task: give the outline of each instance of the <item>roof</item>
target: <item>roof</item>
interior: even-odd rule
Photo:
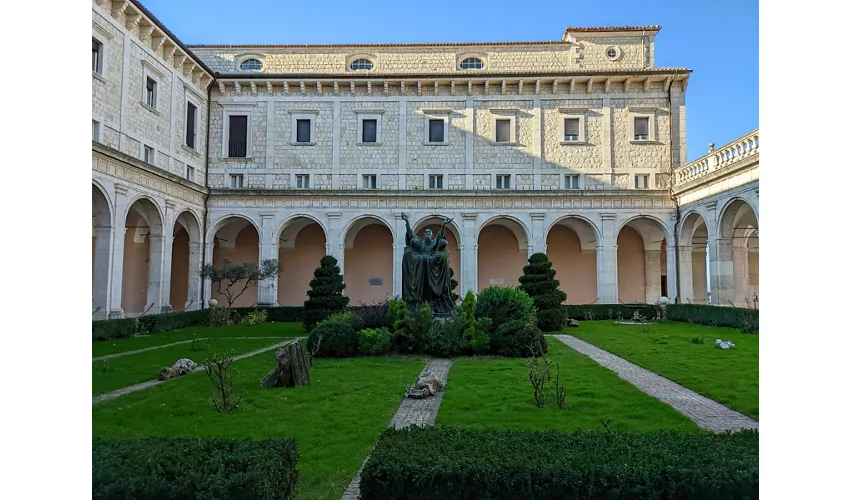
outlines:
[[[449,42],[427,43],[365,43],[343,44],[194,44],[189,46],[196,48],[214,48],[237,49],[262,48],[349,48],[392,47],[433,47],[468,46],[541,45],[568,45],[571,43],[558,40],[552,40],[550,41],[524,41],[502,42]]]
[[[625,26],[615,27],[611,26],[603,27],[568,27],[565,29],[565,33],[574,32],[612,32],[635,31],[652,31],[656,32],[661,30],[661,26],[657,25],[648,25],[644,26]]]
[[[130,3],[136,8],[146,15],[154,24],[168,36],[183,50],[190,56],[206,71],[213,77],[217,74],[211,69],[196,55],[184,44],[180,41],[178,37],[173,33],[152,13],[143,5],[137,0],[130,0]]]
[[[618,75],[646,75],[675,73],[690,74],[693,70],[686,68],[625,68],[621,69],[589,70],[581,70],[569,72],[533,71],[517,72],[434,73],[420,74],[405,74],[401,73],[385,74],[341,73],[337,74],[277,73],[248,72],[236,73],[217,73],[217,79],[258,80],[283,79],[298,80],[392,80],[421,79],[425,80],[444,79],[471,79],[502,78],[559,77],[605,76]]]

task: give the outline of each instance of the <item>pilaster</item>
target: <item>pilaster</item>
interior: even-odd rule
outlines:
[[[612,213],[601,213],[602,225],[601,224],[602,239],[602,243],[597,245],[597,277],[598,303],[617,303],[618,299],[617,262],[617,255],[616,232],[615,224],[616,214]]]
[[[463,226],[462,239],[460,243],[461,263],[461,295],[465,295],[467,291],[471,291],[476,294],[478,290],[477,277],[477,240],[476,238],[478,213],[462,213],[462,222]]]
[[[258,266],[261,267],[263,262],[270,259],[279,259],[278,251],[279,243],[275,239],[275,232],[276,226],[274,213],[261,213],[261,230],[259,246],[259,259]],[[270,307],[276,305],[278,296],[277,292],[278,276],[277,276],[258,282],[258,306]]]
[[[327,255],[333,256],[337,261],[340,269],[340,273],[344,276],[344,244],[341,233],[341,220],[342,214],[337,212],[327,214],[328,222],[328,239],[326,245],[326,249]]]

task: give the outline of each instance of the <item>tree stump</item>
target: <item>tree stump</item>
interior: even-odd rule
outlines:
[[[266,388],[279,387],[292,387],[309,385],[309,364],[303,344],[299,340],[280,349],[275,355],[276,363],[276,368],[261,379],[261,385]]]

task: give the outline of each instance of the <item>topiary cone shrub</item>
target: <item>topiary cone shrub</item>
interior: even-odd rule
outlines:
[[[555,277],[556,272],[552,267],[552,263],[544,253],[535,253],[528,259],[528,263],[523,269],[523,274],[519,279],[520,284],[518,288],[524,291],[532,298],[537,311],[538,326],[542,331],[553,332],[561,331],[567,321],[567,313],[563,303],[567,297],[566,293],[560,290],[560,283]]]
[[[304,303],[303,322],[305,330],[309,332],[320,322],[334,314],[344,312],[349,303],[349,298],[342,293],[346,286],[344,282],[336,259],[332,256],[326,255],[321,259],[320,267],[315,270],[313,279],[310,283],[310,289],[307,293],[309,299]]]

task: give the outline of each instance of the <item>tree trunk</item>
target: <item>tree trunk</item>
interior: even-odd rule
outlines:
[[[276,368],[261,380],[261,385],[268,388],[275,387],[291,387],[309,385],[309,367],[303,344],[299,340],[280,349],[276,354]]]

